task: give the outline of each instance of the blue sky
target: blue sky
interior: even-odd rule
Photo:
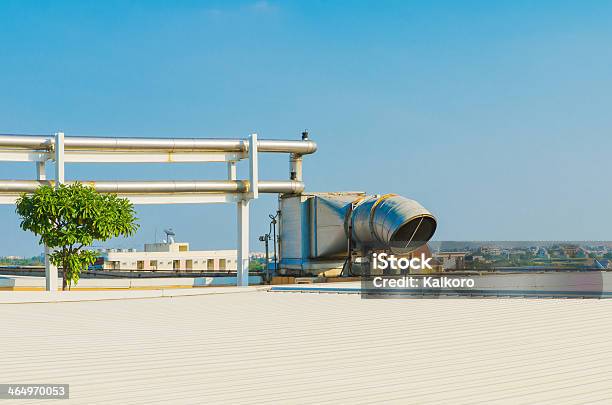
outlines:
[[[0,133],[51,133],[61,128],[68,135],[178,137],[245,137],[254,130],[263,138],[296,138],[307,127],[320,150],[305,160],[305,180],[309,191],[363,190],[372,193],[397,193],[420,201],[439,218],[438,240],[612,239],[612,189],[609,185],[612,138],[612,47],[612,3],[604,1],[431,1],[335,2],[215,1],[4,1],[0,2]],[[185,206],[138,206],[142,229],[134,239],[109,241],[108,247],[139,247],[168,225],[196,248],[229,248],[235,245],[235,207],[227,205]],[[223,165],[68,165],[67,179],[220,179],[226,173]],[[34,255],[40,251],[33,236],[19,230],[13,206],[0,206],[0,254]],[[267,213],[275,211],[275,197],[269,196],[252,203],[252,250],[262,250],[256,237],[267,230]],[[287,158],[267,155],[262,160],[261,179],[284,179],[287,174]],[[33,165],[0,162],[0,178],[33,178]]]

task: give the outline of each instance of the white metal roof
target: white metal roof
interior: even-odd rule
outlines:
[[[184,403],[364,403],[387,402],[423,404],[500,403],[610,403],[612,399],[612,300],[447,299],[363,300],[354,295],[256,292],[185,297],[45,304],[0,304],[1,383],[69,383],[71,399],[62,403],[115,403],[119,404]]]

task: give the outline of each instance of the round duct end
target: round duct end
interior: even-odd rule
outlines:
[[[431,239],[435,232],[437,225],[435,218],[430,215],[421,215],[412,218],[401,225],[392,235],[390,239],[389,246],[394,253],[405,253],[410,252],[425,244]]]

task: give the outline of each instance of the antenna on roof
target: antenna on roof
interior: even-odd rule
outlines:
[[[170,243],[175,243],[175,239],[174,238],[176,235],[172,228],[167,228],[169,229],[164,229],[164,231],[166,235],[166,243],[172,244]]]

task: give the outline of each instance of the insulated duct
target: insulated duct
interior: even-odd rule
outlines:
[[[341,269],[349,254],[349,244],[351,251],[361,253],[376,251],[390,251],[395,254],[400,255],[411,253],[426,244],[432,237],[436,229],[436,219],[431,213],[417,202],[394,194],[368,196],[364,193],[354,192],[330,192],[328,193],[307,193],[299,195],[282,195],[280,199],[280,268],[290,272],[295,271],[299,274],[321,274],[331,269]]]
[[[104,193],[135,194],[160,193],[244,193],[249,192],[249,182],[240,180],[228,180],[226,181],[123,181],[119,182],[113,181],[81,181],[82,184],[93,187],[98,191]],[[19,193],[33,193],[40,185],[54,185],[54,181],[20,180],[0,180],[0,193],[12,194]],[[257,186],[260,193],[301,193],[304,188],[304,183],[297,181],[260,181]],[[66,184],[73,184],[75,181],[67,181]]]
[[[396,253],[403,253],[413,251],[427,242],[433,235],[437,226],[435,218],[432,214],[417,202],[394,194],[389,194],[381,196],[369,196],[359,201],[347,220],[347,237],[350,228],[351,236],[355,244],[362,248],[374,250],[381,249],[389,249]]]
[[[240,139],[170,138],[132,138],[114,137],[116,138],[65,136],[64,141],[65,150],[127,151],[154,151],[177,152],[248,152],[249,146],[248,140]],[[297,140],[263,140],[258,140],[258,152],[289,153],[301,155],[314,153],[317,149],[316,142],[307,139]],[[35,150],[52,150],[56,139],[52,136],[12,135],[0,135],[0,148],[15,148]]]

